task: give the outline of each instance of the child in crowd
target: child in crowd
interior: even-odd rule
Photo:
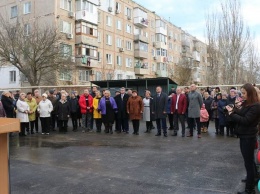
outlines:
[[[208,131],[207,127],[207,123],[209,119],[209,115],[208,112],[205,107],[205,104],[203,104],[201,109],[200,112],[200,119],[201,131],[202,133],[206,133]]]

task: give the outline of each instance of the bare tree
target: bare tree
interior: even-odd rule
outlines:
[[[174,69],[175,79],[178,84],[179,85],[183,86],[188,85],[193,81],[192,76],[192,69],[193,65],[192,62],[192,58],[184,57],[182,57],[178,64],[179,65],[176,65]]]
[[[252,51],[250,52],[254,47],[252,47],[252,42],[249,40],[252,38],[250,32],[249,27],[245,25],[242,15],[240,1],[238,0],[227,0],[220,3],[221,12],[212,12],[207,15],[206,22],[207,41],[209,45],[208,48],[208,54],[209,56],[208,61],[210,64],[209,72],[207,74],[209,79],[212,78],[209,82],[211,84],[218,84],[221,82],[227,84],[238,84],[243,80],[244,74],[244,70],[251,68],[248,62],[251,61],[248,59],[252,58]]]
[[[39,85],[45,80],[52,84],[56,84],[56,78],[57,72],[61,67],[67,69],[66,66],[68,59],[69,53],[64,53],[60,47],[61,46],[62,38],[60,34],[56,28],[50,25],[39,24],[37,19],[26,22],[17,20],[15,23],[11,23],[11,22],[0,15],[0,61],[4,64],[10,64],[16,67],[27,79],[30,85],[34,86]]]

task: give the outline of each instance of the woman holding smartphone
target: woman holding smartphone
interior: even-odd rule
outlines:
[[[238,194],[255,194],[255,183],[256,171],[254,161],[254,151],[257,139],[256,140],[256,136],[258,131],[257,126],[259,122],[260,118],[260,102],[259,97],[255,89],[252,84],[247,83],[242,86],[241,90],[243,102],[240,107],[234,108],[230,106],[225,106],[228,111],[230,118],[233,122],[238,123],[235,129],[237,134],[240,139],[240,149],[244,160],[244,164],[246,169],[247,175],[245,191],[241,192],[238,192]],[[237,107],[240,103],[235,103]]]

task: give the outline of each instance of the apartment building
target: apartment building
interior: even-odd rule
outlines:
[[[204,77],[207,61],[207,50],[206,44],[198,40],[194,37],[160,16],[144,7],[131,0],[5,0],[0,2],[0,10],[5,10],[10,20],[14,20],[19,17],[29,20],[40,18],[42,22],[58,27],[64,38],[61,47],[71,63],[69,69],[59,73],[58,78],[58,84],[84,84],[89,81],[96,80],[114,80],[140,78],[169,77],[175,79],[174,70],[180,63],[184,59],[189,61],[193,72],[191,81],[200,84],[206,83]],[[29,22],[27,28],[30,30]]]

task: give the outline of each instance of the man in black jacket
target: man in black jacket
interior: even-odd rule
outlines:
[[[166,123],[167,111],[168,98],[167,94],[162,92],[162,90],[161,86],[157,86],[156,89],[156,94],[154,97],[154,101],[153,110],[152,114],[154,114],[156,121],[157,128],[157,132],[156,136],[161,136],[161,129],[163,130],[164,136],[165,137],[167,137],[167,127]]]
[[[129,95],[125,93],[125,89],[123,86],[120,90],[120,94],[114,97],[115,100],[118,108],[117,116],[116,121],[117,122],[116,127],[116,131],[119,133],[121,133],[121,131],[128,133],[129,133],[129,124],[128,119],[129,117],[127,111],[127,102],[129,98]]]

